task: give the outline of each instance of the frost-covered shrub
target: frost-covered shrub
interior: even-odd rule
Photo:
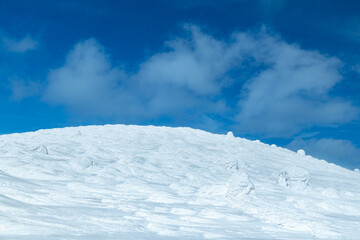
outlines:
[[[227,162],[226,164],[226,168],[229,170],[233,172],[243,171],[249,167],[249,166],[246,161],[230,160],[232,161]]]
[[[226,167],[228,170],[237,171],[240,169],[239,164],[239,162],[235,160],[233,161],[229,161],[231,162],[226,163]]]
[[[42,145],[38,146],[31,151],[39,153],[44,154],[48,154],[48,150],[46,146]]]
[[[305,190],[309,185],[310,175],[306,169],[296,166],[292,166],[286,168],[282,170],[278,177],[277,181],[279,185],[290,188],[296,190]]]
[[[248,175],[244,172],[240,171],[232,175],[230,179],[228,180],[227,185],[227,192],[226,196],[229,198],[234,198],[243,197],[249,195],[253,195],[255,190],[254,185],[249,179]]]

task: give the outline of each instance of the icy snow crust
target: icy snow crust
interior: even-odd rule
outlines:
[[[148,127],[116,125],[107,125],[45,130],[29,133],[5,135],[0,136],[0,239],[192,239],[360,239],[360,174],[308,156],[301,152],[298,154],[285,149],[235,137],[231,134],[219,135],[188,128]]]

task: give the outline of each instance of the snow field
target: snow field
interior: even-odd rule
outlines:
[[[360,174],[306,155],[304,151],[293,152],[278,147],[234,137],[231,132],[226,135],[218,135],[188,128],[148,127],[116,125],[108,125],[46,130],[29,133],[5,135],[0,136],[0,239],[190,239],[355,239],[360,233],[358,225],[360,219]]]

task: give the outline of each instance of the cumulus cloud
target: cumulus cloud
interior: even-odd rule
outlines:
[[[290,136],[300,131],[301,129],[313,126],[326,126],[348,122],[357,116],[357,109],[349,102],[329,96],[329,92],[334,85],[343,79],[338,71],[341,66],[340,60],[335,58],[326,56],[316,51],[303,50],[298,46],[293,44],[289,44],[277,37],[275,37],[262,33],[256,37],[250,36],[244,36],[254,46],[249,48],[250,53],[258,63],[263,64],[263,68],[251,79],[246,84],[242,94],[243,98],[239,102],[239,113],[236,118],[239,123],[238,127],[243,131],[249,133],[261,134],[274,137],[282,137]]]
[[[198,28],[189,26],[188,28],[189,34],[188,38],[178,38],[168,42],[166,51],[156,54],[139,66],[139,71],[132,74],[127,73],[117,66],[113,66],[103,47],[96,40],[92,39],[80,42],[70,51],[63,66],[51,71],[48,77],[48,82],[43,99],[49,103],[64,105],[73,111],[89,115],[106,117],[110,116],[122,119],[143,119],[166,118],[180,122],[193,121],[197,118],[207,119],[205,113],[219,113],[226,110],[226,105],[223,100],[214,98],[224,84],[225,75],[234,62],[234,55],[226,44],[202,33]]]
[[[63,66],[51,71],[48,77],[48,83],[43,98],[48,103],[67,106],[73,112],[87,116],[106,117],[112,117],[123,120],[130,120],[138,122],[144,119],[164,118],[173,119],[191,119],[204,113],[209,112],[220,111],[224,107],[221,101],[211,101],[205,97],[194,93],[188,89],[201,92],[197,84],[192,85],[189,73],[193,67],[189,69],[180,64],[178,66],[171,61],[165,62],[163,58],[171,57],[176,63],[181,56],[173,53],[155,55],[141,66],[139,72],[131,75],[125,72],[119,66],[112,66],[111,62],[103,47],[94,38],[77,43],[69,53]],[[168,69],[172,67],[176,74],[171,75]],[[193,78],[193,81],[206,81],[203,79]],[[158,67],[159,62],[163,62],[162,69]],[[201,114],[193,109],[200,109]],[[176,66],[181,69],[177,71]]]
[[[296,45],[287,43],[279,37],[264,30],[257,32],[238,32],[226,39],[219,39],[203,32],[197,26],[187,25],[185,29],[186,35],[182,37],[175,37],[166,43],[164,50],[150,57],[139,65],[138,71],[133,73],[126,72],[122,67],[113,66],[103,46],[93,39],[80,42],[69,52],[64,65],[50,72],[44,96],[44,100],[50,103],[64,105],[73,111],[93,116],[113,117],[123,120],[132,120],[132,123],[157,119],[168,119],[169,123],[195,126],[216,129],[216,119],[223,119],[229,122],[233,122],[240,133],[260,134],[268,136],[290,136],[305,128],[315,126],[328,126],[349,122],[357,116],[357,109],[349,102],[330,96],[329,92],[342,78],[339,72],[341,65],[340,59],[327,56],[315,51],[305,50]]]
[[[304,149],[308,154],[313,156],[317,158],[323,159],[340,165],[345,166],[351,169],[358,168],[360,167],[360,149],[356,147],[353,143],[347,140],[339,139],[326,138],[320,139],[295,139],[286,147],[295,151],[299,149]]]
[[[3,38],[3,44],[4,46],[8,51],[20,53],[24,53],[30,50],[37,48],[38,44],[39,43],[32,38],[33,37],[27,36],[22,39],[18,40],[19,39],[7,38],[8,37]]]
[[[203,34],[197,26],[188,26],[187,29],[191,34],[189,39],[176,39],[166,43],[170,50],[162,53],[156,54],[142,64],[138,76],[145,81],[155,82],[161,84],[168,83],[185,87],[199,94],[215,94],[221,89],[222,81],[231,67],[237,64],[237,61],[240,55],[238,55],[234,45],[225,43],[216,39],[211,36]]]
[[[75,45],[68,55],[65,63],[62,67],[52,70],[48,77],[48,84],[43,99],[54,104],[63,104],[73,109],[92,114],[108,115],[112,108],[116,107],[117,102],[119,98],[117,90],[123,78],[123,73],[118,69],[112,67],[109,58],[105,53],[104,48],[93,39],[89,39]]]

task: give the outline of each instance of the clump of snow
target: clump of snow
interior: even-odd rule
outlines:
[[[271,144],[271,147],[278,147],[274,144]]]
[[[354,172],[360,173],[360,171],[357,167],[356,169],[355,167]]]
[[[245,172],[239,171],[231,176],[227,183],[227,191],[226,196],[231,199],[240,198],[244,197],[245,196],[252,196],[254,193],[255,188],[253,183],[250,181],[248,176]]]
[[[307,170],[301,167],[297,166],[291,166],[283,169],[283,170],[279,175],[277,181],[279,185],[290,188],[294,190],[303,190],[307,189],[309,185],[310,175]]]
[[[240,163],[236,160],[232,161],[231,161],[226,164],[226,168],[229,170],[238,171],[240,169],[239,164]]]
[[[298,155],[301,156],[305,156],[306,155],[304,150],[303,149],[299,149],[297,152]]]
[[[31,151],[38,153],[44,154],[46,155],[48,154],[48,150],[46,146],[42,145],[36,147]]]
[[[234,138],[234,135],[232,131],[229,131],[227,134],[228,137],[230,137]]]
[[[227,162],[226,165],[226,169],[231,170],[229,171],[233,171],[236,172],[241,170],[239,169],[243,169],[243,170],[248,168],[249,167],[246,161],[230,160],[232,161]]]
[[[336,191],[337,190],[335,190],[331,188],[327,188],[323,190],[322,193],[325,197],[330,198],[338,198],[339,196]]]

